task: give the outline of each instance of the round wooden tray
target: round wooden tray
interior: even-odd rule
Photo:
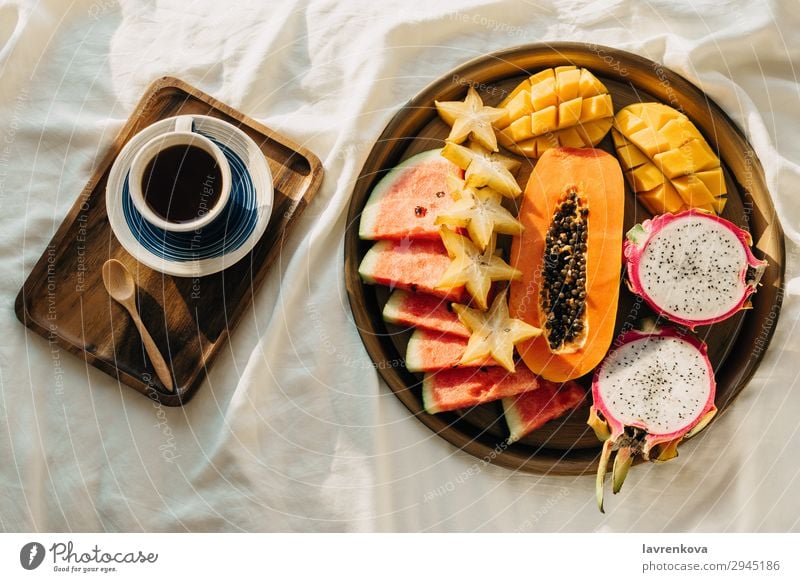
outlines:
[[[383,379],[411,413],[445,440],[477,457],[510,468],[539,473],[577,475],[595,471],[600,444],[586,424],[590,396],[583,406],[511,445],[506,445],[507,430],[499,402],[463,411],[433,415],[425,414],[421,399],[421,376],[408,372],[402,364],[410,331],[385,323],[380,316],[389,291],[384,287],[364,285],[357,274],[359,263],[373,242],[358,240],[358,225],[361,211],[374,184],[392,167],[418,152],[441,147],[450,129],[438,118],[433,100],[463,100],[469,85],[476,87],[487,105],[495,105],[526,76],[545,68],[569,64],[590,69],[608,87],[616,110],[633,102],[660,101],[683,111],[701,131],[722,160],[729,197],[723,216],[752,232],[756,255],[770,261],[758,291],[753,297],[753,307],[721,323],[698,329],[698,334],[707,344],[718,382],[716,404],[723,411],[754,372],[772,336],[781,305],[784,265],[784,237],[764,180],[763,168],[748,142],[724,112],[695,86],[657,63],[618,49],[579,43],[530,44],[498,52],[468,62],[429,85],[396,114],[374,146],[356,182],[349,210],[345,244],[345,278],[354,320],[368,352]],[[616,330],[625,323],[651,314],[644,308],[634,307],[636,301],[622,284]],[[625,229],[649,217],[626,185]],[[525,159],[518,180],[524,186],[535,161]],[[614,154],[610,134],[597,146]],[[589,387],[589,375],[578,381]]]

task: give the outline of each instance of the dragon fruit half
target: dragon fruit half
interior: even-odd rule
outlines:
[[[647,332],[629,331],[622,335],[595,372],[592,388],[593,403],[588,422],[600,440],[604,442],[597,474],[596,493],[599,508],[603,512],[603,497],[604,479],[612,452],[616,451],[612,473],[613,493],[619,491],[635,456],[640,453],[646,460],[665,461],[677,456],[677,446],[681,441],[694,435],[708,424],[716,412],[714,401],[716,385],[713,370],[702,342],[670,326]]]
[[[742,309],[750,307],[749,299],[767,265],[766,261],[756,259],[750,249],[752,242],[750,234],[724,219],[701,210],[693,209],[676,214],[663,214],[634,227],[628,232],[624,247],[624,256],[627,264],[628,282],[631,291],[643,297],[653,309],[675,322],[693,329],[698,325],[707,325],[726,319]]]

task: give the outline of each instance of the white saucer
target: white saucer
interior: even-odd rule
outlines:
[[[230,201],[219,217],[201,231],[178,233],[163,231],[145,222],[130,201],[126,181],[134,155],[142,145],[154,137],[172,130],[175,118],[160,120],[137,134],[125,145],[112,166],[106,188],[106,205],[111,228],[123,247],[140,262],[153,269],[171,275],[185,277],[197,277],[213,274],[233,265],[249,253],[266,230],[272,209],[274,195],[271,172],[263,154],[254,141],[241,130],[224,121],[213,117],[196,115],[194,119],[194,130],[216,142],[224,151],[231,165],[233,184]]]

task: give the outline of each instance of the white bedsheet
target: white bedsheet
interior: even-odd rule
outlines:
[[[800,529],[798,446],[800,276],[800,143],[799,102],[800,18],[794,2],[633,0],[496,2],[336,0],[232,3],[204,0],[135,2],[103,0],[6,2],[0,5],[0,509],[0,530],[117,531],[409,530],[600,531],[783,531]],[[594,506],[594,479],[534,476],[486,465],[450,446],[409,415],[378,378],[354,328],[343,283],[343,235],[352,185],[373,143],[398,107],[433,79],[472,57],[516,44],[557,40],[588,41],[622,48],[662,62],[706,90],[746,132],[763,163],[787,237],[787,290],[775,337],[754,379],[712,429],[682,448],[677,461],[632,469],[622,494],[609,498],[605,517]],[[13,314],[13,301],[20,286],[147,85],[157,76],[178,76],[312,149],[323,161],[326,173],[323,185],[197,396],[186,408],[164,409],[22,327]]]

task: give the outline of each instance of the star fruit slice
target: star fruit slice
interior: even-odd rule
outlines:
[[[483,310],[487,309],[487,300],[492,281],[504,281],[515,280],[521,277],[522,273],[508,264],[494,253],[494,240],[482,252],[466,237],[456,233],[443,225],[440,233],[444,244],[451,259],[451,263],[436,285],[437,289],[451,289],[464,285],[478,307]]]
[[[490,242],[493,233],[513,235],[521,234],[523,226],[508,210],[501,205],[502,196],[497,192],[489,188],[476,189],[466,186],[462,180],[454,176],[448,176],[447,182],[448,188],[456,201],[447,211],[438,215],[436,219],[436,224],[445,224],[450,226],[466,228],[473,243],[482,251],[486,249]]]
[[[453,309],[461,321],[471,332],[467,347],[460,361],[461,364],[466,364],[479,360],[486,359],[489,355],[506,370],[513,373],[515,369],[514,358],[514,346],[520,342],[542,334],[542,330],[531,325],[521,320],[510,318],[506,296],[508,290],[503,290],[494,300],[488,312],[481,311],[459,304],[453,304]]]
[[[505,118],[507,114],[505,110],[483,105],[482,99],[474,88],[470,87],[464,101],[434,101],[440,116],[452,128],[447,140],[456,143],[461,143],[469,137],[489,150],[494,152],[498,151],[497,140],[493,124]]]
[[[465,171],[465,182],[468,187],[490,187],[504,196],[514,198],[521,193],[521,189],[513,174],[520,167],[520,162],[497,153],[492,153],[476,143],[472,143],[467,147],[448,141],[440,154]]]

